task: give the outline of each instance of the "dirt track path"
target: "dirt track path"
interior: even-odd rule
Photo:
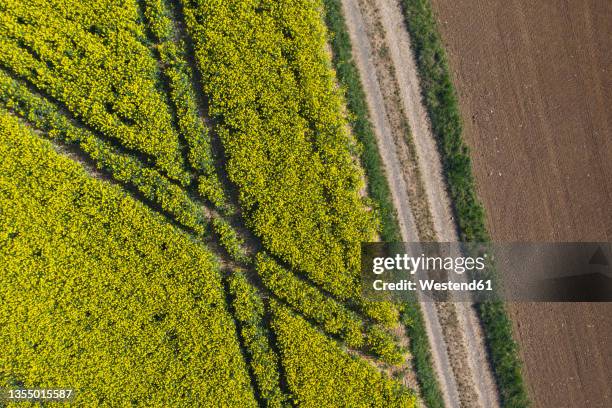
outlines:
[[[422,103],[416,65],[411,48],[408,32],[404,24],[401,11],[396,1],[376,0],[382,17],[381,21],[387,35],[387,43],[390,49],[390,55],[396,70],[396,75],[400,88],[400,93],[412,132],[426,193],[432,214],[434,229],[439,242],[458,242],[455,222],[452,217],[451,201],[446,191],[441,160],[438,153],[435,139],[430,126],[425,108]],[[464,303],[456,303],[457,316],[462,327],[468,355],[468,362],[472,370],[472,375],[481,406],[489,408],[499,406],[496,386],[488,360],[482,331],[476,314],[471,305]]]
[[[366,36],[363,19],[356,0],[343,0],[343,9],[352,43],[354,56],[361,75],[376,135],[382,148],[380,152],[392,189],[392,199],[397,210],[402,240],[409,242],[419,241],[416,224],[411,211],[407,193],[408,189],[406,182],[403,177],[394,140],[384,107],[383,97],[377,81],[375,69],[370,58],[371,51]],[[447,349],[435,306],[432,302],[422,302],[422,307],[426,328],[431,344],[432,355],[447,407],[458,407],[459,396],[452,369],[448,358]]]
[[[418,159],[418,164],[431,214],[434,232],[438,242],[454,242],[458,240],[452,213],[450,200],[446,191],[441,162],[425,109],[422,104],[416,66],[410,46],[410,41],[397,1],[373,0],[378,13],[397,82],[403,110],[408,120]],[[487,355],[478,319],[470,304],[457,303],[455,308],[459,334],[463,343],[459,349],[451,347],[445,343],[436,305],[425,301],[422,305],[431,344],[435,365],[447,406],[458,406],[460,401],[463,406],[499,407],[497,391]],[[371,60],[371,51],[363,16],[357,0],[343,0],[344,9],[357,63],[361,73],[376,132],[390,183],[395,206],[398,211],[402,236],[405,241],[419,241],[418,235],[407,194],[408,186],[403,177],[395,139],[392,134],[375,66]],[[463,399],[464,395],[459,395],[457,383],[474,390],[477,401]],[[453,372],[451,362],[462,368]],[[460,377],[455,378],[452,374],[471,377],[468,379]],[[431,332],[435,325],[440,332]],[[447,335],[453,331],[447,328]],[[462,352],[453,353],[454,349]],[[450,359],[447,351],[451,351]]]

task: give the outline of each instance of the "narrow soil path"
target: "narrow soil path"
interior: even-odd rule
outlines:
[[[397,1],[376,0],[381,14],[381,22],[385,30],[391,58],[396,69],[396,76],[399,83],[400,94],[410,124],[425,188],[432,215],[434,228],[439,242],[457,242],[458,238],[452,214],[451,200],[447,194],[442,165],[426,111],[422,101],[418,75],[408,32],[405,26],[400,7]],[[481,407],[499,407],[496,385],[487,356],[482,330],[477,315],[469,303],[456,303],[456,311],[466,344],[469,364],[472,370],[472,375]]]
[[[371,52],[362,15],[357,0],[343,0],[343,8],[357,66],[361,73],[363,84],[375,131],[379,144],[382,158],[391,188],[393,202],[398,214],[398,218],[402,239],[407,242],[414,242],[419,241],[416,224],[410,206],[410,202],[407,194],[408,186],[403,176],[398,154],[387,115],[384,107],[383,96],[378,84],[375,67],[370,58]],[[459,395],[447,353],[447,349],[435,306],[432,302],[421,302],[426,328],[431,344],[432,355],[447,407],[458,407]]]
[[[383,160],[389,180],[394,203],[398,214],[403,241],[420,241],[418,231],[433,230],[433,235],[438,242],[456,242],[458,238],[450,200],[448,196],[441,162],[425,108],[422,103],[417,70],[400,7],[397,1],[379,0],[344,0],[343,5],[358,67],[361,73]],[[479,321],[470,303],[441,303],[421,302],[431,344],[434,362],[447,406],[478,407],[499,407],[497,390],[488,359]],[[422,217],[417,205],[422,199],[428,203],[430,217]],[[406,163],[406,148],[401,143],[410,143],[415,152],[411,159],[417,163]],[[408,133],[396,125],[398,112],[405,118],[409,125]],[[373,52],[384,51],[386,61],[380,63],[377,55]],[[405,179],[409,173],[417,176],[420,180]],[[416,166],[418,171],[407,171],[406,165]],[[421,192],[417,198],[414,194],[415,190]]]

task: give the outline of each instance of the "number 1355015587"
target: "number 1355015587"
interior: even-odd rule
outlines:
[[[57,401],[68,400],[72,398],[74,394],[72,389],[64,388],[58,389],[54,388],[48,389],[50,388],[16,388],[14,389],[4,389],[0,394],[0,400],[8,401],[43,400],[52,400]]]

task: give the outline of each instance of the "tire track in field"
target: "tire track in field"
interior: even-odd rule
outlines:
[[[398,154],[385,108],[382,93],[379,87],[374,65],[370,58],[371,51],[365,30],[364,22],[358,5],[357,0],[341,0],[353,49],[353,54],[358,68],[361,73],[363,84],[382,158],[391,189],[393,202],[398,214],[398,220],[402,239],[407,242],[419,242],[418,230],[410,206],[410,202],[407,195],[408,187],[403,175]],[[434,303],[430,302],[421,302],[425,325],[431,344],[431,349],[434,365],[437,372],[446,406],[451,407],[458,407],[459,396],[449,357]]]
[[[202,76],[195,59],[195,53],[193,41],[185,26],[183,3],[179,0],[162,0],[171,18],[174,37],[174,41],[182,41],[185,47],[181,56],[186,63],[190,72],[189,81],[195,97],[198,112],[200,119],[209,132],[215,171],[224,187],[229,203],[236,210],[233,215],[225,215],[231,222],[236,231],[246,244],[248,257],[251,261],[246,267],[244,271],[249,284],[254,287],[260,297],[267,303],[267,298],[272,298],[285,305],[303,318],[324,335],[343,344],[342,338],[336,334],[331,334],[323,329],[321,324],[306,314],[299,308],[293,306],[265,285],[253,266],[255,255],[259,252],[266,250],[264,244],[246,227],[238,201],[238,191],[235,185],[228,178],[224,164],[226,160],[225,150],[218,134],[215,129],[217,121],[209,115],[209,101],[207,96],[203,94],[201,88]],[[365,315],[361,307],[352,301],[343,301],[299,270],[293,268],[276,256],[265,251],[270,256],[290,274],[302,282],[315,289],[325,297],[334,301],[354,314],[370,328],[373,324]],[[270,316],[267,306],[262,328],[266,331],[269,343],[278,360],[280,379],[280,387],[289,402],[290,396],[282,360],[276,338],[269,324]],[[387,365],[382,363],[368,350],[355,349],[349,348],[348,352],[374,364],[379,371],[388,371],[383,368]],[[231,266],[234,262],[230,258],[228,263],[224,263],[224,282],[231,273]],[[235,315],[232,303],[228,298],[228,304],[238,327],[242,326]],[[164,65],[159,59],[158,53],[154,53],[161,71],[164,72]],[[239,336],[241,347],[245,347],[244,339]],[[250,359],[245,358],[248,367],[252,370]],[[214,208],[210,210],[217,216],[222,216]],[[254,389],[258,390],[257,383],[253,382]],[[261,396],[256,395],[257,400],[261,403]],[[146,0],[141,0],[143,8]],[[409,384],[415,386],[415,380]],[[176,129],[179,134],[181,129]]]
[[[265,405],[261,397],[258,393],[257,383],[254,379],[253,371],[251,361],[246,350],[244,337],[242,334],[241,322],[237,319],[235,310],[231,299],[228,295],[227,284],[227,279],[232,270],[242,267],[249,267],[235,262],[229,257],[224,248],[220,246],[217,240],[210,239],[202,242],[203,246],[214,254],[220,264],[220,272],[225,289],[226,300],[226,304],[237,328],[237,333],[241,351],[244,361],[249,369],[248,371],[255,396],[261,407]],[[133,198],[144,203],[150,210],[160,213],[165,219],[188,234],[194,236],[193,231],[186,230],[171,214],[160,210],[159,206],[153,201],[145,199],[142,195],[137,193],[137,189],[131,187],[129,182],[123,182],[113,179],[112,173],[107,172],[102,174],[114,183],[133,194]],[[186,191],[191,199],[203,208],[206,218],[210,219],[228,217],[220,213],[211,204],[202,201],[197,198],[197,192],[193,189],[193,185],[188,186],[180,186],[182,190]],[[85,130],[92,132],[96,130],[76,120],[70,112],[61,105],[55,107],[61,110],[61,114],[71,119],[70,123],[75,121]],[[318,329],[327,337],[336,338],[328,333],[323,332],[320,327],[321,325],[308,318],[297,308],[287,305],[296,313],[308,321],[314,327]],[[272,335],[270,342],[281,366],[281,377],[283,377],[282,364],[283,363],[275,343],[275,339]],[[160,60],[159,53],[152,53],[161,73],[164,74],[164,63]],[[167,98],[166,103],[170,110],[175,110],[169,96],[170,89],[167,85],[164,89]],[[52,99],[47,95],[38,95],[53,105],[57,105],[56,101]],[[144,167],[158,171],[158,169],[149,163],[141,163]],[[195,180],[193,167],[186,170]],[[255,288],[261,291],[261,286],[249,281]],[[321,288],[312,283],[312,286],[319,290],[329,297]],[[272,332],[267,321],[263,326],[270,332]],[[180,134],[180,130],[173,121],[173,128]],[[281,384],[281,387],[288,396],[287,387]],[[194,80],[192,83],[197,92],[197,86],[198,82]],[[206,123],[206,116],[202,115],[202,119],[209,127],[211,123]],[[95,160],[90,157],[91,165],[92,169]],[[103,139],[103,135],[96,131],[96,135]],[[153,38],[148,39],[155,45],[157,45]],[[251,275],[255,275],[255,272],[250,272],[250,268],[246,268]],[[57,145],[65,148],[64,144],[57,142]],[[87,157],[87,153],[83,152],[81,158]],[[279,298],[274,298],[280,302],[284,301]],[[194,69],[194,77],[198,71]],[[301,275],[300,278],[308,283],[304,278]],[[366,356],[360,355],[360,357],[367,359]],[[175,20],[175,24],[180,24],[180,22]],[[193,63],[189,68],[193,68]],[[34,83],[31,88],[35,88]],[[202,108],[202,104],[198,107]],[[118,143],[117,147],[121,147]],[[288,271],[288,273],[296,271]]]

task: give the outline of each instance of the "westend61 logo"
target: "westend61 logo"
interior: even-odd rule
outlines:
[[[612,301],[612,270],[610,264],[612,257],[612,245],[605,242],[589,243],[422,243],[362,243],[361,259],[362,263],[361,274],[362,293],[368,299],[399,301],[415,300],[415,295],[421,300],[478,302],[496,299],[515,301],[574,302],[603,302]]]

